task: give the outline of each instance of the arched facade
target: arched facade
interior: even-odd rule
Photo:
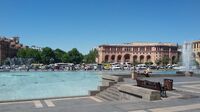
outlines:
[[[138,62],[138,57],[139,56],[135,55],[133,57],[133,62]]]
[[[194,58],[200,65],[200,40],[196,40],[198,41],[193,41],[192,45],[193,53],[195,54]]]
[[[111,58],[111,62],[115,62],[115,55],[112,55]]]
[[[172,64],[176,64],[177,58],[176,60],[176,56],[172,56],[172,60],[171,58],[172,62]]]
[[[161,59],[166,55],[169,56],[169,57],[171,61],[173,56],[173,58],[177,58],[178,57],[177,44],[167,43],[130,43],[130,44],[112,45],[103,45],[99,46],[98,51],[98,63],[107,62],[114,62],[123,63],[128,62],[132,63],[137,62],[142,63],[149,62],[153,62],[155,65],[155,61]],[[172,61],[169,62],[172,63]]]
[[[120,55],[118,55],[117,58],[117,62],[121,62],[121,60],[122,56]]]
[[[106,55],[105,58],[105,62],[109,62],[109,55]]]
[[[151,57],[152,56],[148,55],[146,57],[146,62],[151,62]]]
[[[125,54],[124,57],[124,62],[130,62],[130,54]]]
[[[141,55],[139,58],[139,62],[142,63],[144,63],[144,55]]]

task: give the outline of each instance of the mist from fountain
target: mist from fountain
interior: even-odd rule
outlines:
[[[193,60],[192,53],[192,43],[190,42],[184,42],[182,49],[182,61],[183,67],[184,65],[183,71],[190,71],[193,69],[191,69],[194,64],[192,58]]]
[[[182,63],[183,67],[181,71],[183,71],[184,75],[187,76],[192,76],[193,75],[193,71],[194,61],[193,62],[194,59],[192,53],[193,55],[192,43],[190,42],[184,42],[182,49]]]

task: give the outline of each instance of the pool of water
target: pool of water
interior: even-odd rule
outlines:
[[[168,70],[166,71],[153,71],[152,74],[167,75],[175,75],[176,73],[176,71],[174,70]]]
[[[88,90],[95,90],[100,83],[101,80],[100,75],[94,72],[3,72],[1,73],[0,74],[0,101],[15,100],[37,99],[42,98],[62,97],[73,96],[88,95]]]

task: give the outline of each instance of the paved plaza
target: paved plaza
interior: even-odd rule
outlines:
[[[176,90],[171,91],[167,91],[167,93],[168,97],[158,101],[147,101],[143,100],[131,101],[130,100],[126,101],[104,101],[95,97],[88,96],[69,98],[54,99],[40,100],[29,101],[19,102],[10,102],[0,103],[0,112],[199,112],[200,108],[200,78],[196,77],[156,77],[152,78],[148,78],[148,80],[158,81],[162,82],[164,78],[174,79],[174,89]],[[126,83],[135,83],[134,81],[127,79]]]

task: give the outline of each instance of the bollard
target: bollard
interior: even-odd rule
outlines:
[[[171,79],[164,79],[164,87],[166,87],[166,90],[170,90],[169,91],[173,90],[173,80]]]

